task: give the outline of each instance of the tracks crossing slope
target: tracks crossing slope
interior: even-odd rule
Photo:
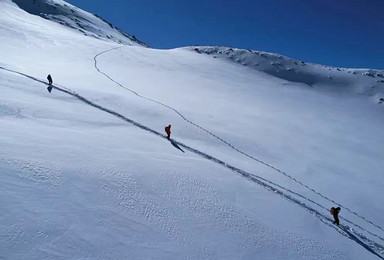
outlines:
[[[120,47],[117,47],[106,50],[103,51],[94,56],[94,66],[97,71],[106,77],[120,87],[132,93],[138,97],[158,104],[169,109],[173,111],[180,116],[183,120],[192,125],[207,133],[221,142],[225,144],[229,147],[235,151],[256,162],[265,166],[282,175],[313,193],[333,204],[337,205],[341,207],[345,210],[357,217],[368,223],[378,229],[384,232],[383,228],[377,224],[360,215],[356,212],[332,199],[325,195],[302,182],[285,171],[264,161],[237,148],[233,145],[205,128],[195,123],[190,120],[176,109],[168,105],[147,97],[141,95],[137,92],[123,85],[115,80],[110,76],[106,73],[101,70],[98,65],[98,57],[107,53],[123,48],[124,46]]]
[[[316,209],[315,206],[325,209],[327,208],[319,203],[286,188],[278,184],[259,176],[246,171],[227,163],[224,161],[178,141],[171,140],[176,144],[186,150],[223,167],[258,185],[263,188],[272,192],[302,208],[309,212],[320,220],[321,222],[334,229],[345,237],[355,242],[371,253],[384,260],[384,246],[374,241],[360,232],[365,232],[384,241],[381,236],[362,227],[345,218],[342,218],[355,227],[360,229],[360,231],[354,230],[348,225],[341,225],[338,227],[332,224],[332,220],[325,214]],[[164,135],[117,112],[96,103],[65,87],[56,84],[53,88],[71,96],[88,105],[112,115],[143,130],[155,135],[161,138],[166,139]],[[48,84],[43,80],[27,74],[0,67],[0,69],[12,73],[14,73],[46,85]]]

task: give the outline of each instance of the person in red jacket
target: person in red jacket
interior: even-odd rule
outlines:
[[[169,125],[165,127],[165,131],[167,135],[167,139],[170,140],[171,129],[171,125]]]
[[[334,208],[336,207],[332,207],[330,210],[330,212],[333,216],[334,217],[334,221],[333,223],[337,225],[339,225],[339,220],[338,215],[341,210],[341,208],[340,207]]]

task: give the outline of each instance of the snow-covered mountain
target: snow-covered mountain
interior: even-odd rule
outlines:
[[[84,11],[62,0],[13,0],[18,6],[27,12],[61,24],[68,27],[75,29],[87,36],[90,36],[101,39],[108,39],[121,44],[132,45],[138,45],[147,46],[146,44],[140,41],[134,36],[132,36],[120,30],[107,21],[96,15]]]
[[[210,55],[214,58],[223,58],[253,69],[264,72],[275,77],[280,78],[287,81],[306,84],[311,87],[315,87],[321,91],[344,92],[371,96],[375,95],[379,96],[383,96],[384,90],[384,71],[371,69],[356,69],[340,68],[315,64],[311,64],[296,60],[277,54],[268,53],[259,51],[247,50],[226,47],[202,46],[196,46],[194,47],[188,47],[198,53],[202,53]]]
[[[383,156],[384,137],[383,104],[379,103],[383,93],[382,71],[336,68],[304,63],[275,54],[221,47],[188,47],[170,50],[156,50],[126,38],[93,16],[62,1],[17,1],[20,7],[9,0],[0,0],[0,258],[5,259],[331,259],[384,259]],[[341,207],[340,226],[334,225],[328,208],[337,205]],[[164,126],[172,124],[170,142],[165,137]],[[49,73],[53,78],[53,90],[49,92],[46,78]]]

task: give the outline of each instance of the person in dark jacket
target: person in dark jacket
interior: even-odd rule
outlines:
[[[330,210],[330,212],[333,216],[334,217],[334,221],[333,223],[337,225],[339,225],[339,220],[338,215],[341,210],[341,208],[340,207],[334,208],[336,207],[332,207]]]
[[[52,85],[53,81],[51,76],[50,73],[47,77],[48,81],[49,81],[49,85]]]
[[[50,73],[47,77],[47,78],[49,82],[49,86],[47,88],[48,92],[51,93],[53,87],[52,86],[53,81],[51,76]]]
[[[167,139],[170,140],[171,129],[171,125],[169,125],[165,127],[165,131],[167,135]]]

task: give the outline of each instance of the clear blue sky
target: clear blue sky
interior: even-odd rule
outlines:
[[[87,11],[99,15],[127,33],[135,36],[152,47],[164,49],[194,45],[219,45],[278,53],[293,58],[309,62],[344,67],[384,69],[384,0],[192,0],[89,0],[68,0],[66,1]]]

